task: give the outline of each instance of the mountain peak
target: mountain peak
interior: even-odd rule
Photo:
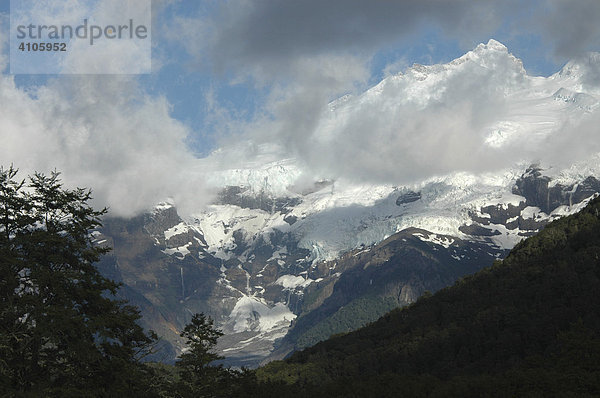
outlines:
[[[450,62],[448,65],[458,66],[467,63],[476,63],[483,67],[496,70],[502,70],[508,72],[513,76],[522,76],[527,74],[523,66],[522,61],[511,54],[505,45],[494,39],[490,39],[486,44],[482,43],[478,44],[475,48],[462,56]]]
[[[491,53],[503,53],[508,54],[508,49],[505,45],[494,39],[490,39],[486,44],[482,43],[476,46],[472,52],[479,55]]]
[[[500,51],[504,52],[508,52],[508,50],[506,46],[500,42],[492,38],[490,38],[487,44],[483,45],[485,44],[482,43],[479,45],[488,50]]]
[[[557,74],[562,77],[579,78],[583,77],[587,73],[591,73],[595,76],[598,72],[596,71],[600,70],[600,53],[596,52],[589,52],[584,55],[577,58],[573,59],[566,63],[564,67]]]

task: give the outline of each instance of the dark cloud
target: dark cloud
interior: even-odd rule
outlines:
[[[539,34],[554,50],[554,55],[560,58],[575,58],[587,51],[593,50],[597,51],[600,38],[600,0],[579,0],[575,1],[563,0],[547,0],[539,3],[532,16],[531,26],[523,29],[533,29],[533,33]]]
[[[547,56],[559,63],[596,48],[600,36],[600,0],[534,0],[530,1],[508,0],[416,0],[412,1],[390,0],[276,0],[264,1],[231,0],[220,4],[215,12],[205,19],[181,18],[176,22],[194,35],[178,35],[187,39],[185,45],[200,63],[211,65],[218,73],[226,71],[267,81],[290,76],[298,59],[329,55],[351,54],[369,59],[377,52],[393,46],[408,45],[419,41],[419,35],[426,31],[439,31],[446,39],[458,41],[465,51],[492,37],[505,41],[517,40],[521,37],[539,37],[549,50]]]
[[[458,170],[482,171],[506,167],[514,162],[538,156],[537,151],[544,145],[518,141],[501,149],[491,149],[484,141],[489,127],[502,119],[507,107],[502,90],[522,75],[520,62],[511,57],[499,57],[493,65],[471,66],[438,87],[439,99],[423,107],[417,102],[386,109],[385,103],[395,103],[393,97],[383,103],[365,103],[341,125],[330,118],[327,103],[338,95],[349,92],[360,93],[370,79],[369,64],[375,54],[389,46],[403,46],[424,32],[440,32],[445,39],[457,41],[470,49],[492,37],[504,38],[517,42],[525,37],[539,37],[545,48],[540,49],[543,56],[564,62],[566,56],[578,58],[582,82],[592,88],[598,85],[597,63],[587,65],[585,51],[596,49],[600,31],[599,16],[600,0],[569,1],[565,0],[504,1],[430,0],[408,1],[372,0],[305,0],[299,1],[274,0],[270,1],[227,1],[202,29],[213,32],[200,51],[219,71],[227,70],[242,78],[249,77],[273,90],[264,107],[267,117],[247,124],[248,139],[258,142],[276,142],[306,164],[317,174],[381,181],[407,181]],[[558,146],[548,144],[549,153]],[[389,95],[404,95],[400,90]]]
[[[383,46],[391,44],[408,37],[421,27],[427,25],[440,27],[448,34],[477,41],[481,41],[498,27],[504,16],[516,2],[484,0],[475,2],[468,0],[421,0],[417,1],[363,0],[306,0],[299,1],[277,0],[273,1],[226,1],[213,24],[215,35],[212,42],[211,56],[219,69],[230,67],[241,68],[259,64],[266,68],[270,65],[283,69],[296,58],[343,52],[372,54]]]
[[[510,26],[512,35],[538,35],[557,58],[576,57],[584,90],[598,97],[600,82],[599,61],[582,53],[597,48],[600,38],[600,0],[473,1],[469,0],[277,0],[265,1],[232,0],[218,3],[218,11],[208,17],[178,16],[156,36],[166,40],[179,40],[191,55],[219,71],[228,71],[236,78],[248,78],[266,86],[265,102],[251,122],[237,120],[217,104],[207,107],[220,124],[239,133],[233,141],[277,144],[322,177],[343,176],[375,181],[407,181],[458,170],[484,171],[544,153],[552,160],[568,160],[597,151],[597,114],[592,115],[585,123],[562,126],[567,133],[551,137],[543,144],[518,141],[500,151],[485,146],[487,127],[509,115],[507,102],[499,91],[509,82],[520,83],[514,59],[502,55],[492,67],[474,64],[427,92],[439,96],[424,105],[417,100],[400,104],[406,92],[401,88],[382,93],[380,102],[362,104],[360,111],[348,110],[349,116],[337,120],[326,104],[343,93],[361,93],[370,79],[370,62],[379,50],[405,43],[425,30],[439,30],[450,40],[457,40],[471,48]],[[190,130],[170,116],[171,106],[165,99],[144,93],[135,77],[85,77],[51,80],[32,95],[16,86],[12,77],[0,74],[0,157],[29,171],[59,168],[67,181],[95,188],[99,203],[110,205],[115,213],[128,215],[145,209],[170,194],[180,204],[199,207],[198,199],[206,195],[196,168],[197,161],[184,143]],[[6,67],[6,36],[0,38],[0,71]],[[161,13],[170,0],[162,0],[154,6]],[[235,158],[260,158],[250,151]],[[224,156],[224,167],[232,167],[231,157]],[[6,25],[6,15],[0,15],[0,27]]]

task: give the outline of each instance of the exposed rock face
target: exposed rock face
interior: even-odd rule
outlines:
[[[550,186],[551,179],[547,176],[543,176],[539,167],[532,166],[516,181],[516,185],[513,189],[513,193],[525,197],[527,206],[539,207],[544,213],[549,214],[558,207],[562,205],[572,206],[573,204],[578,203],[595,193],[600,191],[600,181],[594,177],[590,176],[580,183],[569,186],[565,186],[558,184]]]
[[[494,228],[495,225],[501,225],[505,227],[509,230],[520,230],[520,236],[529,236],[544,227],[550,220],[546,217],[537,217],[535,213],[528,217],[524,217],[523,213],[527,206],[524,200],[517,206],[509,203],[507,206],[495,205],[481,207],[480,212],[483,216],[472,213],[470,214],[471,218],[475,223],[470,225],[464,225],[459,228],[460,231],[468,235],[475,236],[493,236],[502,234],[499,230]]]
[[[561,206],[566,206],[570,208],[590,197],[595,193],[600,192],[600,181],[593,176],[589,176],[580,182],[572,185],[565,185],[554,183],[551,178],[542,174],[542,169],[534,165],[526,170],[516,181],[512,190],[513,194],[521,196],[523,200],[516,205],[511,203],[500,205],[490,205],[481,207],[478,211],[468,213],[473,223],[460,226],[460,232],[475,237],[488,237],[501,235],[500,229],[505,228],[510,231],[517,231],[519,236],[525,237],[533,235],[546,225],[552,219],[559,216],[552,213]]]
[[[338,192],[334,183],[322,183],[322,190],[300,196],[279,198],[245,188],[229,187],[222,192],[219,204],[191,219],[183,220],[172,205],[160,205],[151,213],[130,219],[107,219],[103,229],[95,232],[95,243],[112,247],[114,251],[99,264],[104,274],[125,284],[120,294],[142,309],[144,326],[162,335],[164,348],[157,360],[173,360],[183,346],[178,334],[194,313],[202,312],[212,317],[227,335],[219,340],[218,351],[228,357],[227,364],[237,366],[255,366],[266,358],[277,359],[296,349],[308,346],[333,334],[349,331],[375,320],[390,309],[412,303],[427,290],[432,292],[451,284],[458,278],[492,263],[523,237],[535,234],[551,219],[575,210],[578,202],[600,190],[600,182],[593,176],[567,187],[556,184],[538,168],[530,168],[513,183],[509,180],[502,187],[501,193],[489,191],[484,195],[466,179],[458,179],[456,183],[434,182],[416,189],[384,187],[373,200],[355,203],[373,192],[372,186]],[[370,243],[354,243],[333,255],[323,251],[323,243],[352,241],[374,235]],[[426,231],[441,224],[448,229]]]
[[[459,227],[460,231],[468,235],[475,236],[493,236],[502,234],[498,230],[485,228],[479,225],[475,224],[469,225],[463,225]]]
[[[406,193],[399,196],[396,201],[396,205],[400,206],[400,205],[414,202],[421,199],[421,192],[415,192],[411,191]]]
[[[102,273],[124,284],[118,294],[140,308],[143,317],[142,322],[145,327],[156,331],[163,339],[156,360],[172,361],[183,344],[178,333],[189,320],[192,312],[206,312],[212,296],[222,296],[226,293],[218,283],[220,261],[204,251],[205,244],[202,235],[195,231],[189,230],[182,222],[174,208],[169,208],[127,220],[111,218],[104,221],[104,227],[94,235],[95,243],[112,247],[112,252],[101,260],[99,267]],[[209,311],[216,319],[227,314],[227,305],[223,305],[219,311]]]
[[[274,198],[262,192],[255,194],[247,191],[249,190],[236,186],[227,186],[218,195],[217,203],[235,205],[242,208],[253,209],[259,209],[271,213],[279,212],[284,214],[289,212],[294,206],[296,206],[302,202],[301,198],[293,197],[286,197]]]
[[[412,303],[416,301],[418,299],[419,295],[412,287],[410,284],[405,284],[402,288],[400,292],[399,299],[400,302]]]
[[[600,192],[600,180],[592,176],[588,176],[582,183],[578,183],[574,193],[570,196],[570,203],[574,204],[578,203],[594,194],[595,193]]]
[[[289,225],[293,225],[298,219],[299,218],[293,215],[289,215],[285,217],[284,216],[284,221],[288,223]]]
[[[478,217],[476,214],[471,217],[476,221],[483,225],[498,224],[507,224],[508,220],[520,216],[522,210],[526,207],[524,202],[522,202],[517,206],[509,203],[507,206],[493,205],[486,206],[481,208],[481,213],[486,215],[488,217]]]
[[[311,264],[303,264],[309,252],[297,246],[297,242],[292,235],[274,229],[268,236],[260,236],[254,240],[248,240],[243,230],[233,232],[232,253],[247,260],[241,262],[239,258],[222,259],[209,252],[202,232],[182,220],[173,206],[161,205],[151,213],[127,220],[115,218],[105,219],[103,229],[94,232],[94,243],[112,247],[111,254],[103,258],[99,266],[102,274],[125,284],[118,294],[140,308],[143,316],[142,323],[148,329],[155,330],[162,338],[160,352],[152,359],[171,362],[185,345],[178,335],[194,313],[202,312],[211,317],[228,335],[218,343],[222,353],[231,358],[228,364],[239,366],[255,365],[273,350],[273,341],[284,336],[294,316],[290,309],[300,304],[304,279],[278,282],[281,276],[300,273]],[[240,308],[238,304],[245,300],[247,306]],[[253,344],[239,344],[251,339]]]
[[[333,261],[323,263],[309,270],[308,277],[320,280],[307,288],[299,305],[299,316],[292,329],[279,345],[272,358],[284,357],[289,350],[302,348],[327,338],[332,334],[353,330],[377,319],[392,308],[412,303],[426,291],[433,292],[451,284],[460,277],[474,272],[484,266],[491,265],[494,260],[505,255],[505,251],[482,243],[469,242],[453,237],[434,234],[417,228],[409,228],[372,247],[354,250]]]
[[[541,173],[541,169],[534,167],[530,167],[516,182],[516,184],[512,191],[515,194],[525,197],[527,206],[539,207],[544,212],[549,213],[550,203],[550,192],[548,185],[550,178],[542,175]]]

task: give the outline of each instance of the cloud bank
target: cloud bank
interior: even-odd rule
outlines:
[[[250,80],[261,86],[270,81],[272,91],[261,113],[243,128],[245,134],[235,136],[236,140],[247,139],[255,143],[274,143],[302,162],[316,175],[329,178],[344,177],[364,181],[403,183],[455,171],[489,171],[510,166],[519,161],[534,161],[543,157],[550,163],[564,163],[569,155],[585,156],[595,153],[597,132],[589,128],[597,116],[587,116],[583,126],[569,120],[553,120],[556,135],[528,134],[499,148],[488,145],[490,129],[511,116],[511,101],[506,92],[529,88],[521,63],[505,53],[484,65],[475,63],[423,91],[422,96],[435,95],[433,99],[415,98],[405,101],[413,87],[390,89],[372,102],[366,100],[344,117],[330,114],[328,102],[345,93],[361,94],[370,79],[370,63],[378,51],[410,40],[427,29],[438,29],[445,37],[471,47],[497,33],[511,38],[536,36],[549,50],[546,57],[563,60],[568,56],[579,61],[584,89],[594,91],[598,86],[597,66],[587,63],[585,52],[595,48],[600,32],[597,22],[600,5],[597,1],[574,2],[558,0],[543,0],[531,2],[463,1],[459,0],[399,2],[381,1],[312,1],[290,2],[281,0],[268,2],[228,1],[211,20],[199,23],[207,37],[205,44],[189,50],[217,70],[230,72],[240,80]]]
[[[486,45],[480,45],[473,51],[447,65],[417,66],[407,70],[405,75],[391,76],[380,84],[357,96],[342,99],[316,110],[313,103],[302,104],[298,99],[306,96],[284,100],[274,112],[280,117],[263,119],[253,126],[252,140],[275,143],[302,162],[311,173],[322,178],[344,178],[360,182],[404,184],[457,171],[484,172],[500,170],[522,162],[543,161],[554,166],[567,166],[572,162],[598,153],[600,133],[594,125],[599,119],[598,98],[587,94],[581,95],[585,104],[554,98],[553,94],[565,83],[572,89],[584,88],[595,96],[600,86],[581,85],[600,65],[599,61],[594,68],[589,62],[573,64],[571,77],[552,79],[533,79],[526,74],[521,62],[499,43],[491,41]],[[591,110],[580,108],[591,103]]]
[[[277,75],[290,72],[290,65],[302,58],[325,54],[349,53],[371,55],[385,47],[413,39],[418,34],[427,29],[439,29],[446,39],[460,40],[464,49],[469,49],[493,36],[501,35],[513,38],[522,35],[538,35],[552,50],[556,57],[572,58],[597,47],[600,36],[600,3],[594,0],[571,1],[567,0],[537,0],[528,2],[484,0],[475,2],[467,0],[435,0],[401,1],[375,0],[366,2],[359,0],[307,0],[290,2],[285,0],[263,1],[234,0],[223,3],[216,14],[208,20],[188,19],[188,24],[203,28],[203,40],[190,49],[220,69],[229,68],[238,72],[254,68]]]
[[[12,76],[0,75],[0,163],[13,163],[25,172],[59,170],[69,185],[93,187],[98,205],[110,205],[113,214],[127,216],[143,211],[167,197],[173,197],[180,208],[197,209],[209,200],[211,192],[202,181],[203,168],[228,168],[266,161],[264,147],[281,149],[275,156],[295,156],[313,177],[344,177],[362,181],[402,183],[459,170],[493,170],[520,160],[537,160],[541,154],[554,161],[568,163],[570,159],[598,152],[598,112],[588,115],[582,123],[562,119],[558,135],[529,137],[506,144],[501,151],[488,146],[489,126],[511,115],[511,105],[503,90],[508,86],[513,93],[525,85],[520,63],[503,53],[490,64],[475,63],[417,93],[392,75],[389,82],[372,90],[382,90],[378,100],[364,95],[359,107],[332,112],[332,107],[344,108],[344,100],[330,107],[329,102],[349,92],[357,98],[373,81],[373,61],[377,53],[396,46],[401,47],[429,29],[470,49],[499,32],[509,30],[512,37],[535,35],[551,49],[550,56],[576,58],[579,62],[584,90],[596,90],[600,85],[600,68],[582,55],[600,40],[600,3],[594,0],[569,1],[539,0],[524,4],[518,1],[422,0],[418,1],[360,0],[246,1],[219,2],[209,16],[175,15],[161,19],[154,15],[157,53],[164,57],[164,48],[178,41],[194,61],[195,71],[225,84],[246,84],[267,93],[253,120],[239,120],[216,102],[206,105],[220,125],[216,128],[231,130],[228,139],[221,142],[220,154],[198,162],[186,144],[186,137],[196,133],[171,116],[171,106],[165,97],[149,94],[140,80],[133,76],[80,76],[49,78],[41,87],[19,88]],[[6,36],[0,40],[0,69],[7,70]],[[154,2],[155,11],[167,14],[170,1]],[[6,31],[6,16],[2,16],[2,32]],[[418,75],[419,67],[406,73]],[[157,64],[172,62],[162,57]]]
[[[169,196],[180,202],[196,200],[200,206],[205,196],[200,182],[194,181],[186,172],[195,160],[183,142],[188,132],[185,126],[169,116],[169,106],[164,98],[151,98],[142,92],[135,81],[126,77],[97,76],[93,77],[66,77],[58,78],[32,92],[26,92],[16,87],[12,77],[3,76],[0,80],[0,158],[4,165],[12,163],[26,174],[35,171],[46,172],[56,169],[63,172],[63,179],[69,185],[92,187],[97,205],[110,207],[112,214],[127,216],[146,209]]]

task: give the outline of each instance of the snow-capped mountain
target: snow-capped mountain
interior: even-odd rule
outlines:
[[[226,334],[219,342],[220,353],[236,364],[254,365],[269,356],[280,357],[289,351],[376,319],[390,308],[412,302],[424,292],[439,289],[505,255],[520,240],[539,231],[549,220],[578,211],[600,188],[600,155],[588,153],[565,164],[536,163],[539,158],[518,158],[507,167],[440,173],[404,184],[368,183],[337,176],[315,176],[305,162],[291,156],[275,144],[258,145],[258,155],[244,167],[213,169],[204,177],[219,193],[211,206],[180,216],[174,203],[163,203],[148,214],[132,220],[108,220],[96,241],[114,247],[113,257],[106,260],[103,269],[126,284],[126,296],[142,308],[145,322],[179,350],[178,332],[195,311],[210,314]],[[552,77],[529,77],[520,61],[501,44],[491,40],[446,65],[414,66],[402,74],[392,76],[358,96],[345,96],[331,103],[315,131],[315,145],[327,145],[340,138],[361,111],[387,117],[407,109],[417,111],[446,102],[458,76],[477,75],[493,80],[479,96],[503,98],[496,117],[479,124],[480,151],[493,151],[530,146],[531,150],[517,153],[526,155],[545,150],[545,142],[565,133],[565,128],[593,121],[598,114],[600,87],[592,84],[585,73],[600,70],[600,55],[592,53],[586,61],[571,62]],[[204,164],[222,156],[218,150]]]

